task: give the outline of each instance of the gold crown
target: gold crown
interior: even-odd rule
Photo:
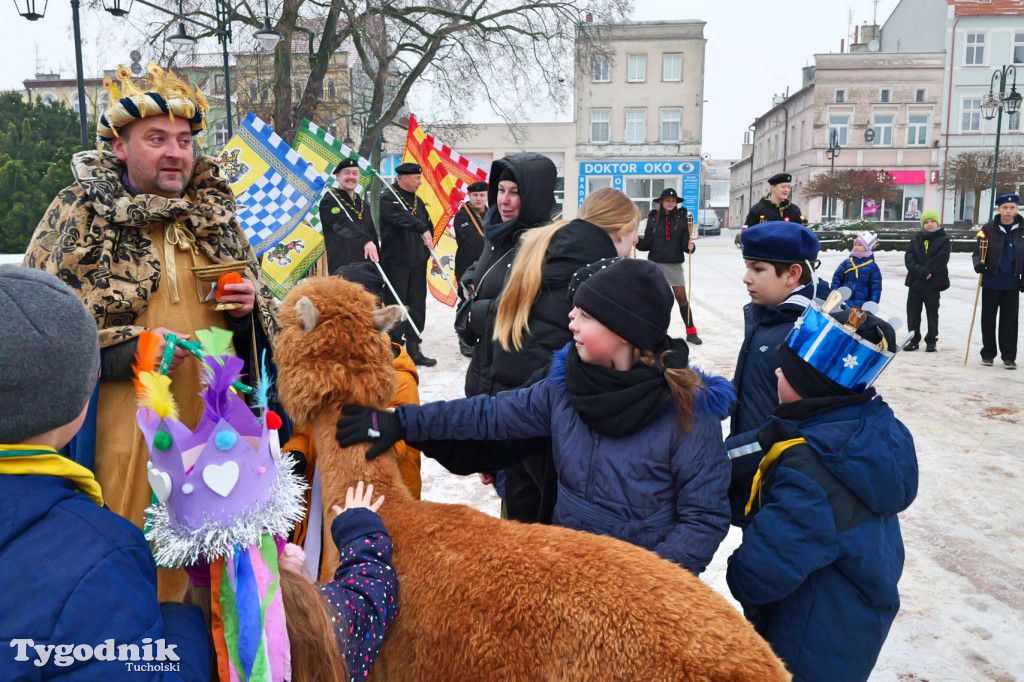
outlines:
[[[168,115],[173,120],[176,115],[188,120],[193,135],[200,135],[206,128],[206,115],[209,110],[209,104],[202,93],[170,71],[166,71],[151,62],[147,67],[147,76],[137,84],[133,82],[129,69],[120,64],[114,73],[121,86],[108,77],[104,77],[104,85],[108,95],[108,107],[99,120],[97,127],[98,148],[104,142],[110,142],[119,135],[117,130],[135,121],[149,116]]]

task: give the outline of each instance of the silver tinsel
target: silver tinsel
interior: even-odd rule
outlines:
[[[304,501],[305,481],[293,471],[293,461],[283,456],[277,466],[277,483],[274,487],[269,501],[250,510],[227,525],[211,520],[192,530],[176,529],[171,526],[166,504],[151,505],[147,510],[149,517],[145,536],[154,546],[154,554],[157,565],[166,568],[194,565],[202,561],[211,562],[221,557],[230,556],[235,545],[243,547],[259,545],[264,534],[287,537],[295,526],[305,515]]]

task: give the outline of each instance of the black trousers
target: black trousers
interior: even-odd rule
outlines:
[[[908,288],[907,311],[908,328],[913,334],[913,342],[919,342],[921,338],[921,314],[923,305],[926,312],[928,331],[924,338],[926,344],[934,344],[938,338],[938,312],[940,304],[940,290],[933,288],[926,288],[922,289]]]
[[[1019,293],[1016,289],[1008,290],[997,290],[982,287],[981,322],[983,346],[980,353],[983,360],[993,360],[999,351],[1003,361],[1015,362],[1017,352],[1018,330]],[[997,315],[998,317],[998,347],[997,344]]]
[[[425,310],[427,290],[426,269],[426,263],[415,266],[404,266],[388,264],[383,264],[383,269],[403,304],[407,307],[409,316],[418,329],[423,332],[425,320]],[[394,342],[403,345],[407,342],[419,342],[420,340],[406,320],[391,331],[391,337]],[[385,288],[385,301],[388,305],[399,303],[395,299],[390,290]]]

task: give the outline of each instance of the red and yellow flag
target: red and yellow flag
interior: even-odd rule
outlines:
[[[410,116],[406,145],[403,156],[403,162],[415,162],[423,168],[423,182],[416,194],[424,201],[434,227],[434,248],[441,265],[446,271],[451,282],[456,283],[454,272],[454,258],[456,243],[448,228],[456,212],[467,195],[465,186],[474,182],[487,180],[487,173],[437,140],[431,135],[425,134],[414,117]],[[436,299],[450,306],[457,304],[457,295],[443,278],[437,264],[432,259],[428,266],[428,289]]]

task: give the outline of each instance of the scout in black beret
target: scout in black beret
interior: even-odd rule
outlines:
[[[480,192],[484,192],[488,191],[488,186],[487,182],[482,181],[478,181],[470,184],[467,188],[468,193]]]
[[[340,161],[336,166],[332,174],[337,174],[342,170],[346,168],[358,168],[358,163],[355,159],[351,158],[345,158]]]
[[[774,175],[768,179],[768,183],[773,186],[784,183],[792,183],[792,175],[787,173],[779,173]]]

